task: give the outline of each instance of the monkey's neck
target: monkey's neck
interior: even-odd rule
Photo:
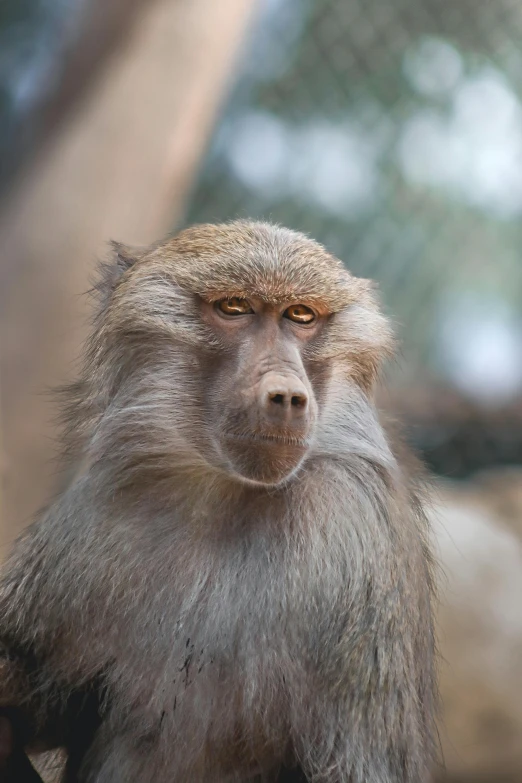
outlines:
[[[248,484],[214,470],[189,467],[177,469],[158,470],[157,465],[149,464],[144,471],[134,464],[130,473],[118,465],[108,471],[106,462],[102,460],[103,471],[91,470],[81,480],[95,516],[102,520],[103,528],[136,529],[154,544],[185,539],[218,540],[233,541],[259,533],[279,538],[314,526],[317,519],[336,517],[330,497],[339,496],[339,507],[348,515],[355,496],[366,496],[370,486],[374,495],[389,491],[391,484],[387,452],[368,443],[358,443],[358,451],[353,448],[312,454],[298,473],[277,487]]]

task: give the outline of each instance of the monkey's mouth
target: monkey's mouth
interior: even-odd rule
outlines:
[[[249,483],[275,486],[285,481],[296,472],[305,459],[310,447],[310,439],[301,435],[278,432],[245,431],[234,433],[228,432],[222,442],[222,451],[234,475],[240,479]]]
[[[226,440],[251,442],[256,443],[262,443],[287,446],[308,449],[311,441],[307,438],[294,435],[275,433],[248,432],[246,433],[228,434]]]

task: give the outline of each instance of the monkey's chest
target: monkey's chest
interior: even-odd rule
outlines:
[[[295,656],[290,655],[283,631],[264,623],[236,615],[234,623],[218,611],[211,616],[195,613],[181,624],[175,621],[170,628],[163,621],[154,644],[149,638],[148,649],[125,648],[124,674],[117,672],[112,690],[114,695],[112,708],[135,733],[135,742],[160,744],[163,757],[170,758],[175,774],[180,759],[172,757],[174,748],[185,747],[187,758],[193,758],[195,764],[205,765],[210,758],[224,772],[235,765],[249,774],[251,769],[283,762],[289,752],[292,700],[301,697],[306,687],[306,677]],[[195,773],[193,779],[205,779]]]
[[[126,681],[117,684],[111,709],[116,717],[115,725],[122,723],[128,726],[133,735],[132,744],[143,749],[154,748],[154,762],[160,757],[171,780],[227,780],[239,773],[243,779],[275,769],[289,758],[291,729],[288,686],[275,650],[273,655],[261,649],[249,660],[236,648],[234,657],[228,649],[226,655],[221,650],[199,646],[191,640],[180,657],[173,656],[163,670],[154,671],[150,667],[146,678],[143,667]],[[157,779],[162,780],[163,771],[158,770]]]
[[[217,560],[212,548],[192,556],[193,568],[180,562],[176,570],[166,559],[150,578],[146,595],[137,584],[141,604],[134,613],[127,610],[123,623],[110,631],[113,665],[110,686],[115,720],[131,727],[135,743],[158,742],[169,759],[173,747],[187,748],[187,757],[219,758],[224,769],[230,758],[241,758],[244,765],[284,758],[293,732],[292,719],[313,703],[314,671],[314,649],[327,650],[318,635],[320,627],[329,628],[330,603],[318,601],[324,593],[323,575],[289,567],[265,542],[250,544]],[[313,601],[306,596],[313,587]]]

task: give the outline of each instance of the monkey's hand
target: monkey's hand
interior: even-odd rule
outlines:
[[[0,783],[44,783],[32,766],[23,748],[23,732],[18,731],[17,721],[7,708],[0,708]]]

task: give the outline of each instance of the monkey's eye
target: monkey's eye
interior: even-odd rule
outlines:
[[[316,316],[313,310],[305,305],[299,304],[295,304],[287,308],[283,314],[283,316],[297,323],[303,324],[307,324],[311,323],[315,320]]]
[[[254,313],[247,299],[236,297],[230,298],[221,300],[216,303],[216,308],[225,315],[232,316],[250,314]]]

